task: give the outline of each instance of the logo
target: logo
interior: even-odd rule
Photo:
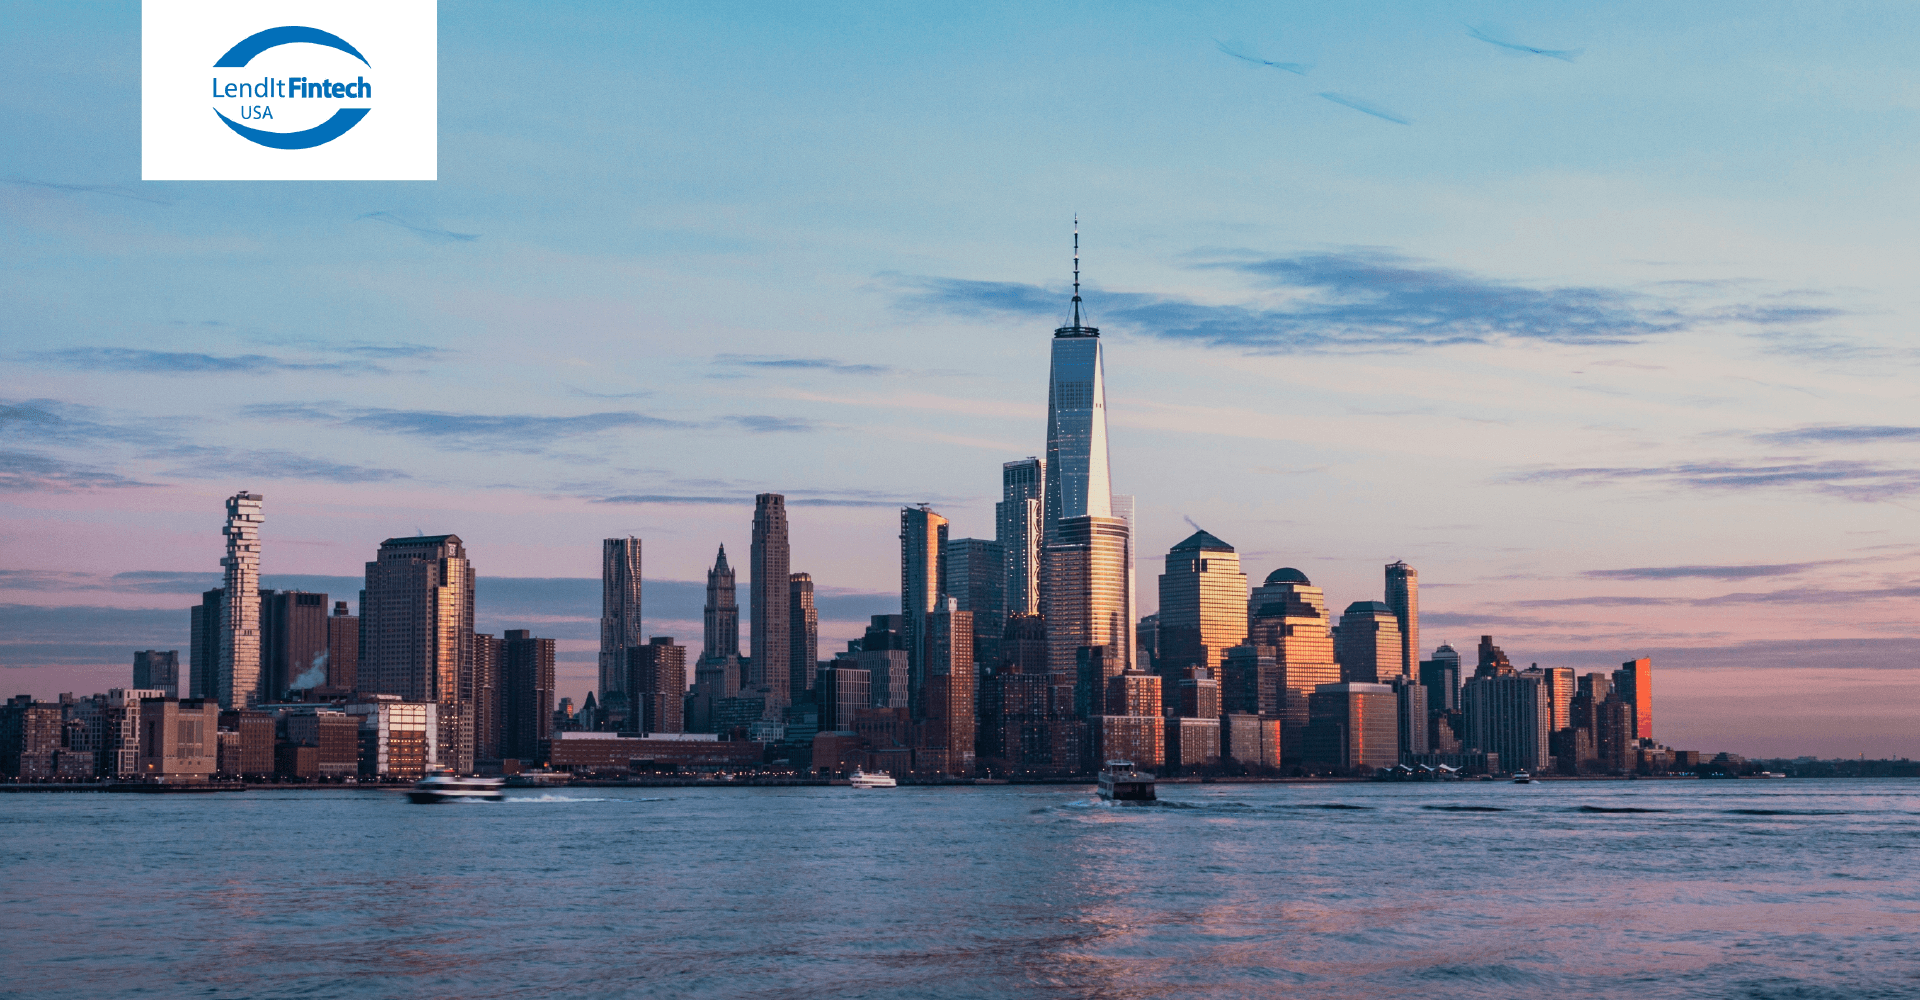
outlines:
[[[251,97],[306,100],[315,98],[363,100],[371,97],[372,87],[362,76],[350,83],[299,76],[240,83],[228,82],[223,87],[217,75],[212,85],[213,97]],[[330,142],[348,132],[368,114],[370,107],[339,108],[321,125],[294,132],[269,131],[241,125],[215,107],[215,113],[235,134],[260,145],[277,149],[307,149]],[[239,42],[214,64],[215,68],[244,68],[259,54],[271,48],[294,43],[308,43],[329,47],[347,53],[371,69],[365,57],[339,36],[307,26],[281,26],[258,32]],[[270,104],[243,105],[242,117],[272,118]]]
[[[151,180],[431,180],[437,177],[437,13],[435,0],[330,0],[322,5],[254,0],[142,0],[142,177]]]

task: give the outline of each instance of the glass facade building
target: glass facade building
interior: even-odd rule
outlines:
[[[743,685],[764,697],[770,717],[776,719],[790,702],[790,542],[783,494],[757,494],[750,551],[751,624],[749,669]]]
[[[1353,602],[1342,615],[1336,647],[1336,654],[1344,681],[1362,683],[1383,683],[1393,676],[1401,676],[1403,648],[1397,617],[1386,603],[1374,601]]]
[[[458,535],[392,537],[383,542],[374,561],[366,564],[366,586],[361,599],[363,642],[358,684],[364,693],[394,695],[405,702],[436,702],[436,744],[441,752],[437,762],[465,774],[474,769],[474,573]]]
[[[1168,551],[1164,573],[1159,576],[1159,604],[1155,669],[1171,686],[1190,666],[1219,670],[1227,649],[1244,643],[1248,634],[1247,581],[1234,548],[1206,531],[1197,531]]]
[[[1417,677],[1420,651],[1419,633],[1418,571],[1401,560],[1385,566],[1385,602],[1392,610],[1397,620],[1401,642],[1399,669],[1395,673],[1405,677]]]
[[[1007,614],[1038,614],[1042,550],[1044,541],[1043,510],[1046,475],[1045,461],[1034,457],[1003,464],[1003,500],[996,504],[996,539],[1002,547],[1004,563],[1004,601]]]
[[[226,540],[226,554],[222,559],[225,598],[219,606],[217,696],[221,709],[245,709],[261,700],[262,664],[259,581],[261,552],[259,534],[262,523],[262,495],[242,491],[226,500],[227,518],[222,530]]]
[[[1046,548],[1046,587],[1043,593],[1043,617],[1048,634],[1050,671],[1071,674],[1077,670],[1077,650],[1083,646],[1107,646],[1109,660],[1118,671],[1131,666],[1134,643],[1133,614],[1127,584],[1131,539],[1125,521],[1100,515],[1063,519]]]

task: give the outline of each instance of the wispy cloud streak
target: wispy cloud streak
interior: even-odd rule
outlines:
[[[1404,126],[1412,124],[1409,119],[1371,103],[1348,95],[1335,92],[1320,92],[1316,95],[1329,101],[1377,118]]]
[[[374,221],[411,231],[426,241],[443,243],[454,242],[471,242],[480,239],[480,234],[463,233],[417,224],[395,213],[382,210],[359,215],[355,221]]]

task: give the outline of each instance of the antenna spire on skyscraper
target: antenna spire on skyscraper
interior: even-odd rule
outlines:
[[[1080,288],[1080,263],[1078,245],[1078,225],[1077,212],[1073,218],[1073,285],[1074,289],[1072,326],[1076,328],[1081,327],[1080,307],[1081,303]]]

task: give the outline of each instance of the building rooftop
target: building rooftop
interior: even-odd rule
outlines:
[[[1265,584],[1294,583],[1305,585],[1311,585],[1310,580],[1302,571],[1291,567],[1282,567],[1269,574],[1265,580]]]
[[[1203,530],[1199,530],[1173,547],[1170,551],[1195,550],[1234,552],[1233,546]]]
[[[1393,614],[1392,608],[1380,601],[1356,601],[1349,605],[1346,610],[1347,614],[1372,612],[1376,613]]]

